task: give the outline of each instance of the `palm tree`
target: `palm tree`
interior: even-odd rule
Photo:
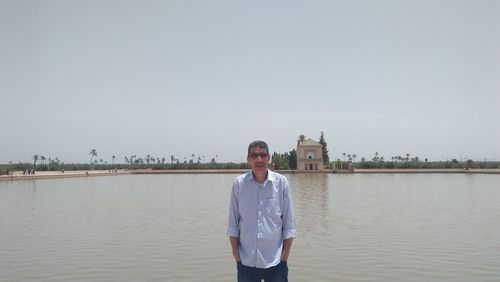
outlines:
[[[114,155],[112,155],[112,166],[114,163],[114,159],[117,157]]]
[[[345,161],[346,153],[344,152],[342,154],[344,159],[344,163]]]
[[[37,154],[36,153],[33,157],[34,163],[33,167],[34,171],[36,167],[36,163],[39,159],[39,155]]]
[[[97,157],[97,154],[96,149],[92,149],[90,153],[89,154],[91,155],[90,164],[92,164],[92,161],[94,157]]]
[[[356,158],[357,158],[356,154],[353,154],[352,156],[354,164],[356,162]]]
[[[45,159],[46,161],[46,157],[44,156],[40,156],[40,160],[43,166]]]

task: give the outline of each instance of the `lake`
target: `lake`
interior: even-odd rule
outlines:
[[[226,232],[228,206],[232,180],[236,174],[165,174],[161,175],[128,175],[0,182],[0,281],[236,281],[236,269]],[[478,174],[288,174],[293,196],[299,235],[294,241],[289,261],[290,281],[500,281],[500,175]]]

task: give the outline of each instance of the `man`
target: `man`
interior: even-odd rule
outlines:
[[[252,170],[239,176],[233,181],[229,212],[228,229],[227,233],[229,237],[234,258],[237,264],[238,282],[259,282],[263,279],[267,282],[281,282],[288,281],[288,269],[287,262],[292,244],[292,242],[296,235],[295,221],[292,200],[287,179],[282,175],[269,170],[267,166],[270,159],[268,147],[264,141],[255,141],[249,144],[247,160]]]

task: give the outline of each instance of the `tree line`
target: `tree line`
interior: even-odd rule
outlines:
[[[231,162],[225,163],[221,163],[217,162],[218,155],[211,158],[210,161],[203,155],[198,156],[192,153],[190,158],[186,157],[181,160],[172,154],[168,160],[164,157],[160,158],[148,154],[145,156],[130,155],[123,158],[123,162],[116,162],[117,156],[112,154],[110,162],[102,158],[98,158],[99,154],[95,148],[89,151],[89,163],[65,163],[56,158],[49,158],[36,154],[32,158],[32,163],[25,162],[4,164],[0,166],[0,175],[5,174],[9,171],[21,171],[31,169],[38,171],[58,171],[85,170],[144,169],[165,170],[174,169],[248,169],[248,163],[235,163]]]
[[[20,171],[30,169],[34,169],[38,171],[81,170],[148,169],[158,170],[193,169],[249,169],[248,163],[219,163],[216,156],[208,158],[204,155],[191,154],[191,156],[180,159],[172,154],[168,159],[164,157],[156,157],[150,154],[143,156],[131,155],[123,157],[123,162],[117,162],[115,154],[111,156],[110,162],[98,157],[97,149],[91,149],[89,153],[89,163],[65,163],[57,158],[48,158],[42,155],[36,154],[32,157],[33,163],[12,163],[0,165],[0,175],[13,171]],[[493,169],[500,168],[500,162],[492,161],[474,161],[470,159],[464,161],[455,159],[444,161],[430,161],[426,158],[422,159],[417,156],[412,156],[408,153],[402,155],[392,156],[387,160],[376,151],[371,159],[363,157],[359,158],[356,153],[341,153],[342,157],[330,162],[328,150],[324,132],[320,132],[319,142],[322,146],[323,161],[326,169],[344,169],[348,167],[363,169],[456,169],[460,168],[469,169]],[[294,149],[284,153],[272,152],[270,167],[277,170],[297,170],[297,151]],[[297,146],[306,140],[306,135],[298,135]]]

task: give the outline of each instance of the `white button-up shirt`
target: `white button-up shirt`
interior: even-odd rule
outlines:
[[[233,237],[239,238],[239,250],[242,264],[247,266],[261,268],[268,268],[279,264],[283,245],[283,240],[296,237],[295,219],[291,195],[290,194],[288,181],[283,175],[270,171],[266,180],[263,184],[256,182],[251,171],[247,173],[239,176],[233,182],[229,213],[228,228],[227,235]]]

